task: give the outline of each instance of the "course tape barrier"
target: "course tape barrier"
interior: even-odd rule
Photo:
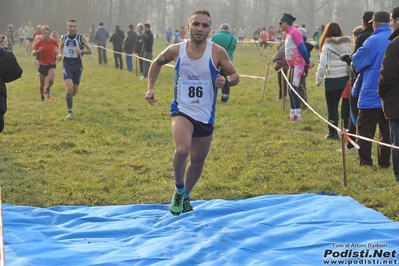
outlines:
[[[346,131],[347,130],[343,131],[339,128],[331,123],[314,110],[299,94],[292,86],[289,81],[289,80],[283,71],[279,70],[288,84],[290,90],[295,93],[302,102],[304,104],[317,116],[326,123],[330,126],[337,130],[337,132],[341,135],[351,136],[357,138],[374,143],[385,146],[391,148],[398,149],[399,151],[399,147],[395,146],[394,145],[381,142],[369,138],[354,134],[352,134]],[[359,149],[359,147],[356,143],[355,148]],[[349,139],[348,137],[345,138]]]
[[[257,76],[249,75],[244,75],[240,74],[239,76],[244,78],[248,78],[262,80],[266,80],[270,77],[273,77],[273,75],[269,75],[268,77]],[[94,45],[93,47],[100,48],[101,48],[108,51],[109,52],[124,55],[122,54],[126,54],[124,52],[120,52],[114,51],[110,49],[105,48],[101,46]],[[148,59],[141,57],[136,54],[132,54],[132,56],[138,59],[140,59],[148,62],[152,62],[153,60]],[[172,67],[174,68],[175,66],[171,64],[165,64],[165,66]]]
[[[391,148],[399,150],[399,147],[372,139],[358,135],[350,133],[346,131],[343,131],[339,128],[331,123],[314,110],[299,94],[298,92],[293,89],[285,73],[280,70],[279,70],[286,81],[288,85],[290,90],[296,94],[303,104],[307,106],[313,113],[323,121],[333,128],[337,130],[337,132],[341,135],[350,136],[381,145]],[[266,82],[268,78],[273,77],[273,75],[270,75],[266,77],[247,75],[240,74],[240,77],[247,78],[262,80],[266,80]],[[152,60],[141,57],[135,54],[132,55],[132,56],[145,61],[152,62]],[[122,52],[118,52],[99,46],[95,45],[94,47],[100,47],[112,53],[114,53],[125,54]],[[171,64],[166,64],[166,66],[173,67],[175,66]],[[355,143],[355,148],[359,149],[359,146]],[[313,72],[308,72],[311,74],[316,74]],[[350,138],[346,137],[349,142]],[[254,43],[256,43],[253,41],[249,41]]]

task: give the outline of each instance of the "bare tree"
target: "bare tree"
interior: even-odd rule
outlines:
[[[283,12],[290,12],[297,17],[297,24],[306,24],[308,29],[314,29],[316,25],[325,24],[333,20],[343,25],[346,32],[359,22],[359,17],[367,10],[385,10],[390,12],[392,8],[399,5],[399,0],[372,0],[358,1],[336,0],[232,0],[184,0],[103,0],[30,0],[3,0],[0,12],[0,26],[4,29],[11,22],[15,27],[21,23],[31,21],[33,25],[42,24],[47,24],[53,29],[62,33],[66,32],[66,21],[72,18],[77,19],[80,32],[86,33],[92,23],[97,25],[101,20],[109,28],[115,24],[119,24],[125,27],[129,24],[134,24],[146,22],[150,23],[154,29],[158,29],[162,34],[166,27],[180,28],[187,25],[190,14],[196,9],[202,8],[211,11],[213,28],[217,30],[220,24],[226,22],[237,29],[244,25],[250,32],[257,26],[276,26],[279,18]]]

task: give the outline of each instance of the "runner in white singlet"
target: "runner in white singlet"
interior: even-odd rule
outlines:
[[[171,45],[162,52],[152,63],[149,72],[146,99],[152,106],[156,101],[154,87],[162,66],[174,60],[176,64],[175,69],[176,73],[175,80],[174,97],[171,104],[171,116],[172,132],[175,143],[175,152],[173,164],[176,188],[170,206],[170,211],[174,216],[193,210],[190,201],[190,193],[200,177],[210,146],[212,138],[218,89],[227,85],[234,86],[238,84],[239,77],[224,48],[207,40],[211,29],[211,16],[207,10],[196,10],[189,19],[188,29],[190,34],[190,39],[184,42]],[[227,77],[220,75],[220,67],[225,71]],[[186,169],[186,161],[189,156],[190,163]]]

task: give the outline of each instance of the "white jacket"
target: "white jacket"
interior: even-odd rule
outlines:
[[[344,77],[349,75],[349,68],[346,62],[341,61],[338,54],[351,54],[350,46],[352,39],[348,36],[344,36],[340,37],[336,37],[326,38],[323,45],[319,63],[316,75],[316,84],[321,84],[325,78],[337,78]]]

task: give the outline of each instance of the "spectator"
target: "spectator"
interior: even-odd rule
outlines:
[[[278,71],[279,94],[279,98],[277,99],[281,100],[286,97],[287,93],[287,87],[288,85],[282,73],[282,71],[287,78],[287,76],[289,67],[285,58],[285,32],[282,32],[282,36],[278,49],[277,53],[273,56],[272,60],[275,64],[275,70]]]
[[[115,31],[109,40],[113,44],[114,58],[115,64],[115,68],[118,69],[118,68],[122,70],[123,68],[123,63],[122,56],[124,36],[124,32],[121,30],[120,29],[119,25],[115,25]]]
[[[94,36],[95,41],[96,41],[98,53],[98,60],[100,65],[102,65],[104,62],[104,65],[107,65],[107,57],[106,44],[107,40],[109,37],[109,33],[107,29],[105,27],[102,21],[101,23],[100,21],[99,26],[96,30]]]
[[[12,52],[13,52],[14,40],[14,29],[12,24],[9,24],[6,30],[5,31],[5,35],[7,36],[8,42],[8,50]]]
[[[374,12],[370,11],[365,11],[362,17],[362,26],[358,26],[361,28],[355,28],[353,31],[353,36],[355,45],[354,49],[353,54],[360,48],[368,37],[370,37],[373,32],[372,23],[368,22],[372,19]],[[357,108],[358,101],[358,97],[351,93],[349,94],[350,114],[351,118],[349,122],[349,133],[356,134],[356,130],[358,111],[358,106]],[[351,91],[354,90],[354,85],[358,75],[353,69],[352,64],[352,60],[351,55],[347,54],[340,55],[340,59],[346,62],[351,68],[351,79],[350,83]],[[345,148],[346,152],[354,153],[355,149],[352,143],[348,142]],[[350,136],[353,141],[357,141],[355,137]],[[342,152],[342,149],[338,149],[337,152]],[[361,82],[360,80],[357,85],[360,86]]]
[[[349,53],[351,52],[350,48],[351,40],[350,36],[344,36],[341,28],[339,24],[335,22],[329,22],[325,28],[320,38],[320,50],[321,48],[320,62],[316,74],[316,85],[319,87],[324,80],[325,97],[326,101],[328,114],[328,121],[335,126],[337,126],[339,117],[338,114],[338,108],[342,93],[347,84],[349,77],[348,67],[346,63],[341,61],[339,57],[340,54]],[[328,124],[328,133],[326,136],[327,139],[337,139],[339,138],[337,130]]]
[[[236,48],[237,44],[237,39],[231,34],[229,25],[227,23],[223,23],[222,25],[221,23],[220,29],[217,33],[212,36],[211,41],[221,46],[227,51],[230,61],[233,62],[234,52]],[[225,83],[227,84],[226,85],[222,87],[222,91],[221,102],[227,104],[229,98],[230,92],[230,84]],[[227,78],[227,75],[223,69],[220,69],[220,74],[225,77]]]
[[[7,50],[8,48],[8,40],[6,35],[0,35],[0,132],[2,132],[4,128],[4,116],[7,110],[7,93],[6,84],[20,78],[23,72],[23,71],[19,65],[15,56],[12,52]]]
[[[143,80],[147,79],[148,75],[149,68],[151,63],[152,57],[153,48],[153,44],[154,38],[150,28],[151,28],[150,24],[146,23],[145,25],[144,23],[144,33],[142,37],[143,49],[143,56],[145,60],[143,62],[143,74],[141,78],[141,80]]]
[[[383,111],[389,123],[390,135],[391,142],[394,146],[399,147],[399,69],[399,7],[394,7],[390,14],[392,31],[394,31],[389,38],[392,42],[388,46],[385,52],[380,73],[378,88],[378,93],[382,100]],[[395,180],[399,182],[399,150],[392,148],[392,160]]]
[[[319,48],[320,50],[319,44],[319,40],[324,30],[325,26],[326,25],[321,25],[318,29],[318,31],[314,34],[313,38],[315,42],[315,48],[316,56],[318,60],[320,59]]]
[[[307,91],[306,83],[306,79],[308,75],[308,68],[306,65],[305,68],[301,78],[300,84],[298,88],[298,92],[302,99],[306,102],[308,102]],[[303,36],[303,40],[307,49],[308,55],[310,59],[311,53],[312,49],[313,51],[314,46],[312,43],[307,40],[307,30],[304,28],[300,27],[298,28],[302,35]],[[307,107],[304,103],[305,102],[301,102],[301,108],[304,109]]]
[[[126,54],[126,58],[127,72],[132,72],[133,70],[133,61],[132,63],[133,53],[134,52],[136,45],[136,39],[137,35],[135,31],[134,32],[134,27],[131,23],[128,27],[128,30],[125,38],[123,42],[124,48],[124,50]]]
[[[298,89],[302,75],[306,65],[310,68],[314,67],[314,63],[310,61],[307,49],[303,41],[303,37],[300,31],[293,26],[293,22],[297,19],[289,13],[283,13],[280,19],[279,23],[281,30],[286,33],[285,44],[285,54],[287,62],[290,67],[291,74],[290,75],[290,82],[293,89],[298,93]],[[289,89],[290,101],[290,115],[286,118],[290,121],[295,122],[302,122],[301,109],[301,102],[299,98],[296,93]]]
[[[90,29],[89,30],[89,43],[92,49],[93,49],[96,43],[95,42],[94,33],[95,35],[95,24],[92,24]],[[88,58],[91,58],[91,54],[90,55],[89,53]]]
[[[375,134],[377,123],[379,126],[379,142],[390,143],[389,128],[389,124],[383,113],[381,99],[378,94],[378,82],[382,60],[386,49],[390,42],[389,38],[391,34],[389,23],[390,21],[390,14],[385,11],[378,11],[373,14],[372,20],[374,31],[364,44],[352,56],[352,63],[355,70],[359,75],[354,86],[361,81],[360,91],[358,95],[354,95],[359,97],[358,104],[359,112],[357,122],[357,135],[373,139]],[[372,143],[368,141],[358,138],[357,143],[360,147],[358,152],[360,160],[359,165],[363,166],[367,165],[372,167],[373,161],[371,157]],[[390,166],[390,148],[382,145],[378,145],[378,163],[380,167],[387,168]]]
[[[139,23],[137,26],[137,34],[136,43],[135,52],[139,57],[139,62],[140,72],[142,75],[143,71],[143,52],[142,48],[143,44],[142,39],[144,32],[144,28],[143,24]]]
[[[239,29],[239,33],[238,37],[239,37],[238,41],[243,41],[246,36],[246,33],[245,26],[243,26]]]

